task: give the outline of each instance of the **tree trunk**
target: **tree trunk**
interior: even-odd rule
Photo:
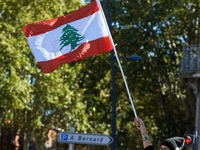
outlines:
[[[29,128],[28,128],[27,132],[24,133],[23,146],[23,150],[29,150],[29,145],[30,143],[32,130]]]
[[[90,145],[89,148],[89,150],[95,150],[95,145]]]
[[[35,134],[34,133],[36,140],[36,146],[38,150],[43,150],[44,148],[44,134],[43,136],[44,132],[43,128],[38,130],[36,131],[38,132],[34,132]]]
[[[0,138],[2,133],[1,131],[3,118],[3,113],[0,113]]]

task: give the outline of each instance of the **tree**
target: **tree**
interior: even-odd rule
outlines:
[[[72,66],[66,65],[61,67],[51,74],[43,74],[37,64],[29,47],[22,29],[25,25],[35,22],[50,19],[64,15],[64,13],[68,13],[81,7],[81,2],[77,0],[72,1],[70,0],[65,2],[61,1],[48,2],[42,1],[22,1],[18,2],[10,1],[1,2],[0,5],[1,10],[0,23],[1,28],[0,33],[1,37],[0,44],[2,51],[0,55],[1,59],[1,70],[0,77],[1,85],[0,87],[1,91],[0,115],[1,125],[2,129],[9,128],[21,129],[20,135],[23,140],[23,149],[25,150],[29,149],[29,142],[32,134],[36,136],[38,149],[44,149],[44,142],[47,138],[47,130],[53,128],[58,131],[61,129],[66,130],[76,124],[81,124],[83,131],[85,126],[87,126],[87,119],[84,114],[84,105],[80,100],[80,98],[84,89],[80,89],[76,81],[76,70],[80,69],[81,66],[77,65]]]
[[[160,0],[150,1],[121,1],[110,0],[112,19],[114,41],[117,43],[117,48],[119,55],[123,56],[138,55],[142,56],[145,60],[142,62],[129,62],[121,61],[125,71],[130,88],[133,89],[132,94],[138,115],[144,119],[148,127],[153,143],[158,144],[169,135],[170,136],[183,136],[185,131],[192,133],[194,129],[194,123],[195,111],[194,106],[196,98],[186,87],[180,75],[180,69],[182,54],[182,46],[195,40],[195,29],[199,34],[199,27],[195,25],[199,17],[198,12],[198,1],[164,1]],[[136,149],[142,146],[136,143],[140,141],[136,136],[137,131],[133,131],[133,113],[122,84],[122,79],[119,71],[115,71],[119,72],[116,76],[118,99],[118,139],[125,142],[118,142],[118,147],[131,148]],[[138,139],[138,140],[127,142],[129,139]]]
[[[198,8],[197,1],[182,2],[176,1],[136,1],[110,0],[111,4],[111,8],[114,42],[117,43],[117,49],[120,56],[140,55],[144,58],[144,62],[129,62],[121,60],[122,66],[125,72],[129,86],[132,91],[133,100],[139,116],[143,118],[148,127],[151,138],[156,147],[165,138],[169,136],[182,136],[187,132],[193,132],[194,128],[195,101],[196,99],[191,90],[186,87],[180,75],[180,66],[182,55],[182,46],[187,43],[196,40],[194,31],[199,29],[195,25],[198,18]],[[88,90],[85,91],[87,102],[86,108],[89,115],[88,119],[91,124],[96,120],[102,128],[106,124],[105,128],[110,129],[110,123],[112,118],[111,113],[111,88],[110,63],[106,56],[89,58],[83,62],[83,68],[80,72],[80,86]],[[117,148],[125,148],[138,149],[142,147],[140,137],[139,139],[137,130],[132,130],[135,128],[134,123],[134,115],[124,85],[119,69],[117,68],[116,72],[117,94],[117,112],[118,116],[117,121]],[[104,0],[102,4],[106,13],[106,1]]]
[[[66,46],[70,44],[71,45],[71,49],[70,52],[76,48],[76,47],[81,44],[76,43],[80,41],[85,38],[83,37],[85,36],[81,36],[81,35],[77,33],[78,30],[68,24],[62,29],[62,32],[63,34],[60,39],[62,47],[59,49],[61,50]]]
[[[17,129],[21,129],[21,134],[24,139],[24,150],[28,149],[30,134],[35,134],[37,141],[37,147],[43,150],[45,138],[47,138],[46,131],[50,128],[67,131],[73,126],[79,132],[111,134],[112,108],[112,104],[111,92],[112,88],[111,81],[111,66],[109,57],[111,53],[106,53],[68,64],[63,65],[56,69],[53,73],[47,74],[42,73],[33,56],[23,32],[21,28],[30,23],[55,18],[63,15],[81,7],[80,1],[76,0],[58,1],[45,2],[41,0],[37,1],[22,1],[18,2],[11,1],[0,3],[0,34],[2,38],[0,39],[1,57],[0,75],[1,91],[0,115],[1,127],[6,128],[13,127]],[[148,1],[110,0],[111,5],[113,32],[113,38],[115,43],[117,43],[117,51],[120,56],[140,55],[145,59],[141,62],[132,62],[124,60],[120,60],[126,77],[137,113],[145,122],[148,128],[149,134],[156,148],[162,140],[169,136],[182,136],[186,131],[189,133],[193,132],[194,127],[195,97],[190,89],[185,86],[180,74],[180,66],[182,55],[182,45],[189,43],[196,43],[199,30],[197,25],[199,17],[199,8],[198,1],[193,0],[189,1],[168,1],[158,0]],[[121,74],[118,67],[116,67],[117,99],[117,149],[142,149],[142,143],[134,124],[134,116],[132,108],[130,104]],[[106,13],[106,1],[102,0],[102,4]],[[81,37],[79,34],[75,46]],[[96,147],[96,149],[102,149],[102,147]],[[76,31],[72,33],[76,36]]]

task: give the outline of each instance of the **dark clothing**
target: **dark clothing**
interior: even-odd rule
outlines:
[[[152,146],[148,146],[143,150],[154,150],[154,147]]]

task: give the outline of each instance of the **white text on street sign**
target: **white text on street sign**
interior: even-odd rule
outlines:
[[[71,143],[78,144],[95,145],[108,145],[112,143],[113,142],[113,138],[111,136],[107,135],[90,134],[77,133],[63,132],[59,132],[58,139],[59,142],[64,143]]]

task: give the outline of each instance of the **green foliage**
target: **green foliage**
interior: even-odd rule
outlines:
[[[153,143],[158,147],[162,140],[170,136],[183,136],[185,132],[191,133],[194,131],[195,113],[195,104],[196,98],[186,86],[180,75],[180,68],[182,56],[182,46],[185,44],[197,43],[199,30],[198,22],[199,16],[198,12],[199,6],[199,1],[166,1],[160,0],[146,1],[110,0],[110,5],[112,17],[114,43],[117,43],[117,49],[120,56],[141,55],[145,60],[141,62],[128,62],[125,60],[121,60],[122,66],[125,72],[137,113],[144,120],[147,127]],[[132,123],[134,119],[134,115],[124,87],[120,72],[118,69],[116,75],[118,106],[117,110],[118,116],[118,135],[117,147],[124,149],[130,148],[135,149],[142,149],[141,139],[138,139],[139,132],[134,130],[134,126]],[[169,133],[166,131],[168,121],[168,125]],[[104,5],[107,2],[104,0]]]
[[[65,65],[61,67],[53,73],[49,74],[43,74],[41,71],[34,58],[22,29],[25,25],[35,22],[50,19],[64,15],[81,7],[81,1],[44,1],[38,0],[40,1],[5,1],[0,3],[1,16],[0,17],[0,35],[1,37],[0,42],[1,54],[0,52],[1,62],[0,71],[1,69],[0,78],[1,84],[0,88],[1,92],[0,96],[1,100],[0,107],[0,111],[2,122],[1,126],[4,128],[7,127],[13,127],[17,129],[21,129],[21,137],[29,132],[40,131],[41,134],[40,138],[36,135],[38,142],[43,141],[47,138],[47,134],[45,135],[46,130],[53,128],[56,130],[62,129],[67,131],[67,125],[68,123],[68,128],[77,124],[82,126],[82,130],[86,130],[87,124],[87,118],[85,115],[84,110],[85,106],[81,101],[82,94],[85,89],[80,89],[77,83],[76,72],[80,67],[78,64],[74,66]],[[28,140],[29,138],[23,138]]]
[[[54,0],[50,1],[46,0],[39,0],[35,1],[27,0],[8,0],[4,1],[0,0],[0,56],[1,60],[0,73],[0,120],[2,120],[2,127],[21,129],[21,134],[28,135],[30,132],[35,134],[38,142],[42,146],[38,149],[43,149],[44,144],[47,137],[47,130],[51,128],[58,130],[70,131],[70,127],[74,126],[77,132],[111,134],[112,110],[112,94],[110,53],[103,54],[60,66],[53,72],[49,74],[43,74],[34,58],[22,29],[26,25],[31,23],[58,17],[76,10],[82,6],[80,0]],[[163,139],[167,138],[168,134],[172,136],[183,136],[185,132],[190,133],[194,132],[195,96],[190,89],[186,87],[180,75],[180,68],[182,56],[182,46],[185,44],[198,43],[198,39],[199,27],[197,22],[199,18],[199,1],[195,0],[186,1],[168,0],[169,1],[159,0],[148,1],[140,0],[136,1],[126,0],[110,0],[111,12],[112,16],[113,38],[119,55],[127,57],[134,55],[139,55],[143,57],[145,61],[134,61],[120,60],[123,68],[138,116],[143,119],[147,128],[152,141],[157,149]],[[116,63],[117,106],[117,149],[142,149],[142,144],[140,134],[134,124],[134,115],[119,68]],[[102,0],[102,4],[107,17],[107,11],[106,0]],[[96,149],[102,149],[102,147],[96,147]],[[166,123],[170,132],[168,133]]]

